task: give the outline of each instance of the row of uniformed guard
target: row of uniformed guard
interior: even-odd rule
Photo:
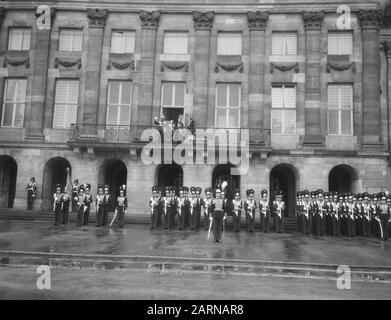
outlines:
[[[391,196],[383,192],[371,195],[367,193],[360,194],[331,192],[329,193],[319,190],[311,192],[306,190],[297,193],[297,201],[296,206],[298,230],[306,234],[324,235],[324,234],[336,236],[342,235],[352,237],[357,235],[366,237],[375,236],[387,241],[391,231],[391,219],[390,214],[391,200]]]
[[[234,199],[230,200],[226,199],[223,189],[218,185],[216,188],[214,198],[212,192],[212,188],[205,188],[205,197],[201,196],[202,189],[198,187],[191,187],[189,192],[189,187],[181,187],[179,193],[179,197],[175,195],[175,188],[168,186],[164,189],[158,186],[152,187],[152,194],[149,203],[151,217],[150,226],[151,229],[157,229],[161,227],[168,229],[174,228],[175,221],[179,230],[189,227],[192,230],[198,230],[203,219],[205,230],[211,231],[212,226],[216,242],[221,241],[221,232],[225,227],[225,222],[227,215],[232,215],[233,227],[234,231],[238,232],[240,228],[240,224],[243,210],[246,218],[246,226],[248,232],[254,232],[255,216],[259,208],[261,223],[261,231],[268,232],[271,218],[275,219],[276,232],[280,233],[283,232],[283,218],[286,207],[282,199],[283,195],[280,191],[276,196],[276,200],[270,204],[267,190],[261,190],[262,200],[258,202],[254,198],[254,190],[250,189],[246,191],[247,200],[241,200],[239,190],[235,191]],[[161,195],[165,190],[165,196]]]

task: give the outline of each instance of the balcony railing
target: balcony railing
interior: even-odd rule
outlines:
[[[225,137],[228,144],[234,143],[238,144],[242,141],[252,146],[270,146],[270,130],[266,129],[248,128],[217,128],[197,127],[193,133],[183,129],[175,129],[171,131],[171,138],[168,132],[158,126],[150,125],[132,125],[112,126],[101,124],[72,124],[70,128],[69,143],[83,143],[114,144],[133,144],[142,142],[141,137],[144,130],[153,128],[160,131],[162,139],[172,139],[172,144],[180,143],[189,139],[194,142],[198,139],[203,139],[207,144],[211,136],[213,140],[213,136],[222,137],[221,141],[216,138],[215,142],[222,143]],[[203,137],[194,138],[194,134],[203,133]]]

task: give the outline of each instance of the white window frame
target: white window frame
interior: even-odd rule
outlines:
[[[354,35],[352,30],[337,31],[329,30],[328,33],[328,55],[353,55],[354,51]],[[344,34],[348,34],[350,35],[352,40],[351,45],[351,52],[347,53],[343,52],[341,42],[343,42],[343,40],[344,39],[338,38],[338,52],[336,53],[331,53],[330,50],[330,36],[332,35],[336,35],[340,36]]]
[[[272,55],[279,56],[293,56],[297,55],[298,49],[298,35],[296,31],[273,31],[272,34]],[[295,53],[288,54],[286,51],[287,45],[286,47],[287,37],[289,36],[294,36],[296,41],[296,45],[295,46],[296,50]],[[284,48],[282,53],[275,53],[274,51],[275,37],[279,37],[283,39],[284,43]]]
[[[13,51],[29,51],[31,48],[31,28],[27,27],[11,27],[9,30],[8,49],[8,50]],[[16,48],[12,48],[13,34],[13,32],[16,30],[21,30],[26,31],[22,33],[22,39],[20,45],[20,47]],[[27,35],[26,34],[27,30],[28,32],[28,46],[25,47],[24,44]]]
[[[163,81],[161,84],[161,107],[160,114],[162,115],[165,113],[163,112],[165,108],[178,109],[183,109],[183,119],[185,119],[186,114],[185,109],[186,111],[185,104],[187,88],[187,83],[184,81]],[[173,84],[172,93],[172,104],[170,105],[166,105],[162,102],[164,101],[163,96],[164,92],[163,87],[164,83],[171,83]],[[184,101],[183,106],[177,105],[175,105],[175,94],[177,89],[176,88],[176,84],[184,84]]]
[[[130,125],[132,109],[133,84],[133,81],[129,80],[116,80],[112,79],[114,80],[109,80],[108,87],[107,101],[106,108],[106,126],[109,127],[113,127],[126,126]],[[119,90],[118,98],[118,103],[110,103],[110,93],[111,85],[109,84],[116,82],[120,83]],[[122,91],[123,85],[121,85],[125,82],[130,83],[129,102],[129,104],[125,103],[122,103],[121,98],[122,100]],[[110,105],[111,106],[115,106],[118,108],[116,124],[110,124],[108,120],[109,110]],[[128,106],[129,108],[129,118],[126,124],[121,125],[120,123],[121,115],[121,110],[123,106]]]
[[[79,102],[80,84],[80,80],[78,79],[58,78],[56,81],[55,88],[55,92],[53,114],[53,126],[52,124],[53,129],[68,129],[72,123],[67,124],[66,122],[64,123],[60,126],[55,126],[55,122],[56,108],[57,105],[65,105],[66,107],[65,112],[66,116],[64,117],[64,121],[67,121],[70,106],[75,106],[76,104],[76,122],[77,120],[77,114],[79,107]],[[67,102],[62,103],[58,102],[56,102],[56,97],[58,88],[57,86],[59,82],[61,82],[62,81],[67,82],[67,92],[66,96],[67,98]],[[75,103],[70,103],[68,99],[69,99],[69,83],[71,82],[77,82],[78,86],[78,93],[77,102]]]
[[[110,53],[119,54],[133,54],[135,53],[136,37],[136,32],[133,30],[120,30],[115,29],[111,30],[111,38],[110,49]],[[114,33],[122,33],[122,40],[121,49],[118,51],[120,52],[113,51],[113,43]],[[125,51],[126,47],[126,38],[125,34],[127,33],[132,34],[133,36],[132,40],[133,42],[132,44],[133,50],[130,52]]]
[[[215,95],[215,128],[220,128],[217,123],[217,114],[219,110],[226,110],[226,125],[222,129],[226,128],[233,129],[240,129],[241,125],[241,94],[242,86],[241,88],[241,83],[229,82],[218,82],[217,84],[216,82]],[[229,106],[230,88],[234,85],[239,87],[239,105],[236,107]],[[218,85],[227,85],[226,100],[227,105],[225,106],[218,106]],[[236,127],[230,127],[229,124],[229,112],[232,108],[232,110],[237,110],[238,112],[238,126]]]
[[[336,108],[330,108],[328,104],[327,108],[327,129],[328,135],[333,136],[353,136],[354,129],[353,125],[354,125],[353,113],[354,93],[354,89],[353,84],[349,83],[329,83],[327,89],[327,96],[328,94],[328,90],[330,86],[337,86],[339,90],[338,91],[338,107]],[[341,108],[341,86],[350,86],[351,88],[351,107],[349,108]],[[342,117],[341,115],[342,111],[347,111],[350,110],[351,130],[350,134],[348,134],[342,133]],[[330,133],[330,122],[329,111],[332,110],[337,110],[338,112],[338,133]]]
[[[187,31],[174,31],[168,30],[164,32],[163,47],[163,54],[176,55],[187,55],[189,50],[189,36]],[[175,49],[174,52],[167,51],[166,42],[167,38],[165,38],[169,35],[173,37],[176,35],[178,36],[177,39],[185,39],[186,43],[186,52],[177,52]]]
[[[74,28],[61,28],[59,32],[59,40],[58,51],[75,52],[81,52],[83,48],[83,31],[82,29]],[[63,34],[61,33],[66,32],[66,31],[71,32],[71,48],[67,49],[61,47],[62,45],[62,39]],[[75,41],[80,37],[80,50],[75,50]],[[79,37],[77,37],[75,37],[75,33],[79,33],[79,36]]]
[[[293,86],[294,90],[295,100],[295,108],[285,107],[285,102],[283,102],[283,106],[281,107],[273,107],[273,100],[271,100],[272,105],[271,106],[271,112],[270,116],[271,126],[273,125],[273,110],[277,110],[281,111],[282,115],[281,123],[282,131],[281,133],[273,133],[273,127],[271,127],[271,134],[275,136],[281,135],[288,136],[293,136],[297,134],[297,86],[294,84],[285,84],[274,83],[272,86],[271,90],[273,90],[273,87],[282,87],[283,91],[287,87],[292,88]],[[286,133],[285,131],[286,129],[285,122],[286,114],[285,116],[286,111],[295,111],[295,126],[294,133]],[[272,93],[271,96],[272,98]]]
[[[230,56],[235,55],[235,56],[239,55],[242,56],[243,54],[243,36],[242,32],[233,32],[220,31],[217,35],[217,55],[226,56]],[[237,38],[240,38],[240,53],[225,52],[220,50],[222,50],[220,40],[221,42],[221,38],[219,37],[223,37],[225,36],[232,36],[234,39],[234,36],[237,36]]]
[[[3,101],[2,114],[1,123],[1,127],[10,128],[23,128],[24,126],[24,115],[26,103],[27,87],[27,79],[25,78],[6,78],[4,90]],[[17,84],[13,101],[11,101],[7,102],[7,104],[13,103],[12,125],[8,126],[9,125],[4,125],[4,115],[5,111],[6,99],[8,88],[8,82],[9,80],[13,80],[18,82],[22,81],[26,82],[26,93],[24,96],[24,100],[18,101],[16,92],[17,94],[19,84]],[[17,103],[21,103],[24,105],[23,108],[23,113],[22,126],[15,126],[16,106]]]

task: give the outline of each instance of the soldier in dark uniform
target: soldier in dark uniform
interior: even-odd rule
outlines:
[[[190,189],[191,195],[190,194],[189,204],[189,208],[190,216],[189,214],[190,229],[193,230],[194,230],[195,224],[196,204],[197,201],[196,196],[196,189],[193,185]]]
[[[356,211],[357,209],[354,202],[353,201],[353,196],[354,195],[350,194],[348,196],[348,202],[345,207],[346,208],[347,218],[347,235],[350,237],[354,237],[355,235],[355,221]]]
[[[381,192],[379,198],[381,199],[380,203],[377,207],[376,219],[379,225],[379,229],[380,239],[385,240],[389,239],[388,238],[388,227],[390,216],[390,208],[386,201],[387,198],[384,192]]]
[[[314,206],[315,220],[316,234],[322,236],[324,235],[325,229],[325,216],[327,209],[326,204],[323,198],[323,192],[322,190],[318,190],[317,195],[318,193],[318,199],[315,203]]]
[[[61,196],[61,207],[62,215],[61,213],[62,219],[62,224],[68,224],[68,218],[71,201],[71,197],[69,196],[67,187],[66,187],[63,189],[64,191]]]
[[[267,190],[263,189],[261,192],[261,198],[262,198],[259,203],[260,219],[260,227],[261,231],[265,233],[269,232],[270,211],[270,206],[268,198],[268,194]]]
[[[220,186],[217,186],[215,191],[216,197],[213,201],[213,206],[212,204],[213,212],[212,217],[209,219],[213,219],[212,225],[213,227],[214,241],[217,242],[221,242],[222,231],[223,229],[223,224],[226,218],[226,215],[224,206],[224,202],[221,196],[221,190]]]
[[[159,213],[160,210],[161,212],[161,201],[159,195],[157,186],[153,186],[152,189],[152,195],[149,202],[150,213],[151,217],[150,222],[150,228],[151,230],[156,229],[158,229]]]
[[[276,232],[279,233],[284,233],[284,226],[283,228],[284,221],[285,203],[282,201],[283,195],[282,191],[279,191],[276,195],[276,199],[273,204],[273,212],[275,219],[275,224]]]
[[[210,217],[211,219],[212,213],[212,206],[213,202],[212,195],[212,187],[211,189],[210,187],[205,189],[205,197],[203,202],[204,220],[204,225],[205,231],[208,231],[209,229]]]
[[[362,205],[363,198],[362,194],[357,194],[356,198],[353,199],[356,200],[356,204],[355,202],[356,208],[355,212],[356,214],[355,219],[356,235],[361,236],[363,235],[363,224]]]
[[[324,199],[326,207],[325,218],[325,231],[326,235],[331,235],[332,233],[332,220],[330,212],[330,197],[328,192],[325,192],[324,195]]]
[[[366,237],[370,237],[371,233],[371,229],[370,227],[372,214],[373,212],[369,203],[369,194],[365,192],[362,196],[363,196],[363,201],[361,207],[362,222],[362,226],[363,236]]]
[[[92,204],[93,200],[92,196],[90,192],[91,188],[91,186],[90,184],[86,184],[85,187],[85,198],[86,208],[83,221],[83,225],[88,225],[89,220],[89,216],[91,207],[91,202]]]
[[[98,190],[98,194],[97,194],[95,203],[96,209],[96,227],[100,227],[102,226],[104,210],[104,189],[102,185],[99,185]]]
[[[255,217],[255,213],[257,208],[257,204],[255,200],[254,199],[254,190],[249,188],[246,192],[247,199],[244,203],[244,210],[246,214],[247,218],[247,231],[252,233],[253,231],[254,233]]]
[[[330,213],[332,225],[331,226],[331,231],[333,236],[340,236],[340,213],[343,209],[340,208],[343,206],[342,200],[343,202],[343,198],[342,197],[339,203],[338,200],[338,194],[339,193],[335,192],[332,197],[332,201],[330,204]]]
[[[106,184],[104,188],[103,207],[103,211],[102,226],[107,226],[108,217],[110,208],[111,208],[112,202],[112,198],[109,192],[109,186],[107,185]]]
[[[235,191],[234,198],[232,201],[232,205],[233,223],[233,228],[234,232],[239,232],[240,228],[241,218],[241,214],[243,207],[243,202],[240,198],[240,192],[238,189]]]
[[[26,188],[27,190],[27,210],[32,210],[33,208],[33,203],[36,197],[37,189],[37,187],[36,182],[34,177],[31,177],[31,178]]]
[[[176,202],[177,208],[177,218],[178,228],[179,230],[183,230],[184,229],[185,215],[185,207],[187,203],[188,200],[185,198],[183,186],[180,189],[180,195]]]
[[[303,191],[304,199],[302,206],[302,229],[303,233],[307,235],[311,233],[311,229],[312,213],[313,207],[311,203],[309,198],[310,194],[308,190]]]
[[[296,201],[296,220],[297,230],[298,232],[302,232],[302,192],[297,192]]]
[[[128,204],[127,199],[125,192],[126,188],[125,190],[122,186],[119,191],[119,195],[117,198],[115,206],[115,214],[117,215],[118,219],[118,226],[121,230],[123,228],[124,224],[125,216]]]
[[[61,187],[58,183],[56,186],[56,191],[53,196],[53,203],[54,221],[54,226],[59,226],[61,222]]]
[[[170,220],[172,207],[173,203],[172,198],[170,194],[170,188],[171,187],[167,186],[165,188],[165,196],[163,199],[163,211],[164,229],[166,230],[168,229],[170,224],[169,222]]]
[[[201,213],[201,209],[203,201],[201,197],[202,188],[198,187],[196,187],[196,191],[195,189],[196,195],[195,213],[194,215],[193,228],[197,231],[198,231],[200,227]]]
[[[82,184],[79,188],[78,192],[77,201],[77,227],[82,227],[83,217],[87,208],[85,198],[84,190],[84,186]]]
[[[378,229],[378,222],[376,219],[379,204],[378,203],[378,198],[377,194],[373,194],[371,198],[371,201],[370,206],[372,215],[371,223],[370,228],[371,226],[371,235],[375,236],[375,237],[379,236]]]
[[[78,196],[79,184],[78,179],[75,179],[72,188],[72,210],[73,212],[77,212],[77,200]]]

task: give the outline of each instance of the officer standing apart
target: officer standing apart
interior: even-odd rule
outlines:
[[[34,201],[36,197],[37,187],[35,179],[35,177],[31,177],[31,178],[26,188],[27,190],[27,210],[32,210],[33,208],[33,201]]]

